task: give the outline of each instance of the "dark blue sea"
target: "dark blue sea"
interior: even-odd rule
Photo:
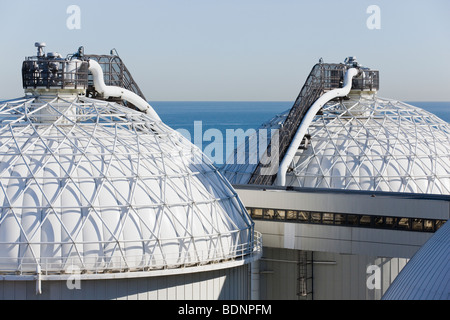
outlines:
[[[224,143],[227,129],[247,131],[249,129],[258,129],[263,123],[268,121],[276,115],[281,113],[291,108],[293,104],[293,101],[273,102],[260,102],[256,101],[252,102],[191,102],[150,101],[150,103],[157,112],[161,118],[167,125],[176,130],[182,129],[187,131],[190,135],[191,141],[200,147],[199,143],[194,140],[194,124],[203,133],[210,129],[215,129],[222,133]],[[450,102],[416,102],[412,101],[407,103],[424,109],[434,114],[445,121],[450,123]],[[223,157],[218,157],[213,153],[211,158],[216,165],[220,166],[230,154],[234,146],[230,145],[223,145]],[[201,145],[203,150],[213,143],[220,143],[223,141],[214,141],[214,138],[208,137]],[[216,135],[216,140],[219,140]]]

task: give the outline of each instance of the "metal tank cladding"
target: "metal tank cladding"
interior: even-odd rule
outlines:
[[[95,99],[85,94],[92,84],[87,78],[90,61],[81,55],[65,59],[55,55],[44,55],[42,43],[38,45],[38,56],[24,61],[24,85],[27,95],[23,98],[0,102],[0,286],[6,287],[10,282],[23,283],[36,282],[36,292],[27,285],[13,293],[15,297],[46,299],[58,292],[60,297],[93,297],[95,292],[108,292],[95,298],[118,298],[121,294],[103,290],[108,283],[115,282],[114,287],[134,287],[129,282],[146,284],[145,298],[151,298],[152,293],[170,289],[162,284],[171,281],[181,287],[206,280],[217,285],[207,295],[199,298],[247,298],[249,280],[227,291],[223,286],[226,281],[235,282],[248,274],[248,264],[260,256],[260,239],[254,232],[254,224],[231,186],[200,150],[149,112],[135,110],[100,94]],[[70,291],[66,283],[74,269],[87,289]],[[142,102],[124,88],[114,88],[123,98],[132,97],[135,106]],[[151,107],[141,98],[145,111]],[[4,299],[8,299],[7,290],[1,290]],[[121,285],[118,279],[125,279]]]
[[[353,57],[346,59],[346,64],[318,64],[314,67],[292,109],[278,115],[263,125],[260,129],[271,130],[278,130],[279,142],[279,170],[275,171],[273,177],[261,175],[258,169],[265,160],[262,156],[259,164],[252,163],[248,160],[257,157],[246,155],[246,145],[239,146],[221,170],[232,184],[256,184],[316,188],[360,190],[438,194],[450,194],[450,125],[436,116],[422,109],[403,102],[378,96],[379,76],[374,77],[375,81],[370,81],[370,86],[364,83],[368,78],[366,74],[374,71],[360,66]],[[332,92],[342,90],[343,70],[351,70],[355,68],[362,70],[360,74],[348,83],[351,87],[344,95],[327,97]],[[249,151],[255,153],[258,148],[258,137],[249,137]]]
[[[434,115],[420,108],[398,101],[361,93],[357,95],[349,95],[350,100],[329,103],[324,107],[321,115],[317,115],[308,129],[311,138],[310,147],[295,156],[292,163],[292,172],[287,174],[288,184],[303,187],[401,192],[432,194],[450,194],[450,125]]]
[[[254,134],[236,149],[221,171],[238,190],[257,221],[255,226],[266,233],[270,247],[265,252],[265,261],[274,260],[285,254],[310,265],[310,269],[304,268],[305,277],[314,275],[314,285],[309,284],[315,299],[379,299],[389,286],[384,299],[448,299],[450,286],[448,271],[449,246],[448,197],[450,193],[450,125],[430,112],[401,101],[383,98],[378,95],[378,73],[360,66],[354,58],[347,58],[345,64],[319,63],[314,66],[292,108],[262,125],[260,129],[277,131],[269,143]],[[274,273],[270,281],[262,284],[268,288],[267,292],[286,292],[285,287],[299,279],[284,272]],[[352,270],[369,270],[368,266],[380,266],[379,280],[382,285],[375,291],[368,287],[365,276],[359,277]],[[405,198],[411,205],[414,198],[423,199],[424,207],[417,206],[418,213],[413,215],[412,210],[399,214],[407,205],[397,206],[381,197]],[[368,197],[360,202],[369,204],[358,209],[356,203],[349,199],[357,194]],[[444,199],[442,205],[443,211],[439,214],[429,199]],[[353,67],[361,70],[351,81],[345,81],[345,76]],[[333,91],[338,94],[351,83],[351,89],[339,96],[329,94]],[[434,236],[430,232],[429,225],[441,227]],[[369,200],[382,199],[371,211]],[[253,194],[263,199],[260,206],[253,201]],[[388,221],[392,222],[383,231],[377,227]],[[411,228],[414,224],[425,227],[426,222],[428,230]],[[297,276],[302,269],[293,269],[290,274]],[[280,235],[281,244],[271,240],[276,238],[274,234]],[[408,228],[393,229],[394,224],[402,225]],[[252,162],[258,151],[259,163]],[[272,167],[275,158],[281,165]],[[316,198],[315,194],[322,194],[322,198]],[[263,153],[268,149],[270,157]],[[419,246],[424,246],[414,255]],[[360,222],[366,218],[365,226]],[[388,250],[382,249],[384,242]],[[329,261],[337,262],[334,267]],[[268,174],[262,174],[264,168]]]

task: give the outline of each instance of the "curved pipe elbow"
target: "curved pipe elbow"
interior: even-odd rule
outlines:
[[[275,184],[278,186],[286,186],[286,174],[290,164],[293,160],[298,149],[307,131],[315,116],[324,105],[334,98],[347,96],[350,92],[352,87],[352,80],[360,71],[356,68],[351,68],[345,73],[343,88],[334,89],[320,96],[309,109],[302,121],[279,167]]]
[[[140,110],[148,115],[153,119],[157,121],[162,121],[154,109],[143,99],[139,96],[133,92],[123,88],[114,86],[107,86],[104,81],[103,71],[99,63],[93,60],[89,60],[89,70],[93,76],[94,86],[97,92],[101,94],[106,98],[113,97],[122,99],[129,102],[135,106]]]

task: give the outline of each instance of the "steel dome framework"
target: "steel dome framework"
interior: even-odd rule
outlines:
[[[253,234],[253,222],[231,186],[197,147],[160,121],[155,121],[143,113],[135,111],[113,102],[102,101],[80,96],[42,96],[0,102],[0,273],[63,273],[71,266],[76,266],[85,272],[113,272],[181,267],[234,259],[253,254],[260,239]]]
[[[421,109],[402,102],[377,97],[375,93],[371,95],[360,94],[345,100],[329,103],[308,129],[311,137],[310,148],[298,153],[292,164],[292,172],[288,175],[291,180],[290,184],[309,187],[421,193],[450,194],[450,125],[435,116]]]
[[[448,299],[449,276],[448,267],[448,207],[444,205],[441,217],[426,198],[446,198],[450,193],[450,125],[429,112],[406,103],[378,96],[378,75],[376,87],[361,90],[352,83],[349,91],[343,93],[336,90],[346,88],[345,81],[333,87],[334,95],[313,90],[310,75],[292,108],[262,125],[260,129],[279,131],[279,138],[275,133],[270,143],[261,139],[260,132],[250,136],[234,152],[221,169],[230,182],[246,194],[252,216],[259,221],[271,238],[276,239],[274,233],[280,235],[281,245],[273,241],[274,246],[297,250],[299,255],[306,250],[315,256],[341,262],[353,259],[352,268],[364,270],[381,256],[384,261],[380,267],[381,291],[395,279],[383,299]],[[314,280],[314,290],[323,285],[324,297],[328,298],[330,278],[335,280],[341,275],[354,280],[354,274],[338,267],[325,267],[331,271],[318,270],[322,276]],[[439,229],[408,263],[399,257],[408,257],[408,248],[401,248],[395,254],[391,250],[399,245],[419,243],[422,235],[418,231],[434,232]],[[385,202],[378,197],[413,199],[417,197],[423,199],[425,206],[417,210],[416,216],[404,204],[396,206],[393,202]],[[341,297],[350,292],[349,297],[354,299],[353,290],[338,284],[343,281],[336,280],[335,297]],[[263,174],[261,169],[268,169],[274,160],[279,160],[279,168]],[[363,281],[357,290],[367,297],[367,282]],[[283,144],[283,132],[289,133],[293,138]],[[363,197],[358,205],[350,197],[357,194]],[[366,200],[376,198],[380,207],[374,207]],[[380,249],[384,242],[389,249],[383,253]],[[358,64],[352,63],[351,67],[365,70]],[[317,84],[327,83],[325,75]],[[373,254],[373,262],[363,262]],[[272,155],[268,156],[260,150],[268,150]],[[257,154],[260,160],[258,164],[253,160]],[[361,242],[355,241],[359,236],[365,239]],[[345,190],[359,190],[367,192],[350,192]],[[407,229],[417,233],[406,234]],[[304,193],[312,197],[309,202]],[[256,199],[262,196],[261,205]],[[356,79],[366,78],[357,74]],[[402,239],[396,243],[396,236]],[[275,226],[269,230],[269,224]],[[417,194],[433,194],[427,196]]]
[[[353,92],[347,99],[334,100],[327,103],[315,117],[308,129],[308,144],[306,148],[299,149],[290,166],[286,176],[288,186],[399,192],[450,194],[450,125],[429,112],[403,102],[378,97],[376,93]],[[260,142],[255,134],[246,141],[247,147],[243,145],[239,146],[232,155],[228,164],[221,169],[232,184],[247,184],[257,165],[248,162],[258,149]],[[281,128],[289,112],[286,112],[275,117],[260,128],[272,130]]]

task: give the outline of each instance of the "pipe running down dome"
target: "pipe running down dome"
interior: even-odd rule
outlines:
[[[82,272],[95,273],[134,271],[183,267],[256,257],[260,254],[260,238],[254,234],[254,224],[233,188],[196,146],[148,112],[142,112],[121,102],[89,97],[89,91],[93,91],[88,59],[80,52],[64,60],[58,55],[45,55],[40,45],[37,56],[24,61],[23,74],[26,97],[0,103],[0,274],[52,273],[61,275],[71,266],[78,266]],[[128,98],[120,95],[119,100]]]
[[[278,130],[278,134],[267,144],[266,151],[274,157],[278,156],[279,166],[274,165],[272,171],[267,174],[260,174],[269,162],[265,159],[256,164],[249,161],[261,146],[257,136],[251,137],[234,151],[226,165],[220,169],[232,184],[272,185],[315,188],[342,189],[438,194],[450,194],[450,125],[436,116],[424,110],[400,101],[379,97],[377,92],[379,85],[379,72],[360,66],[354,58],[347,58],[344,64],[326,64],[321,62],[314,66],[292,108],[262,125],[261,129]],[[356,69],[360,72],[350,81],[351,89],[340,96],[326,97],[333,91],[337,92],[345,87],[344,82],[345,75],[352,69]]]

